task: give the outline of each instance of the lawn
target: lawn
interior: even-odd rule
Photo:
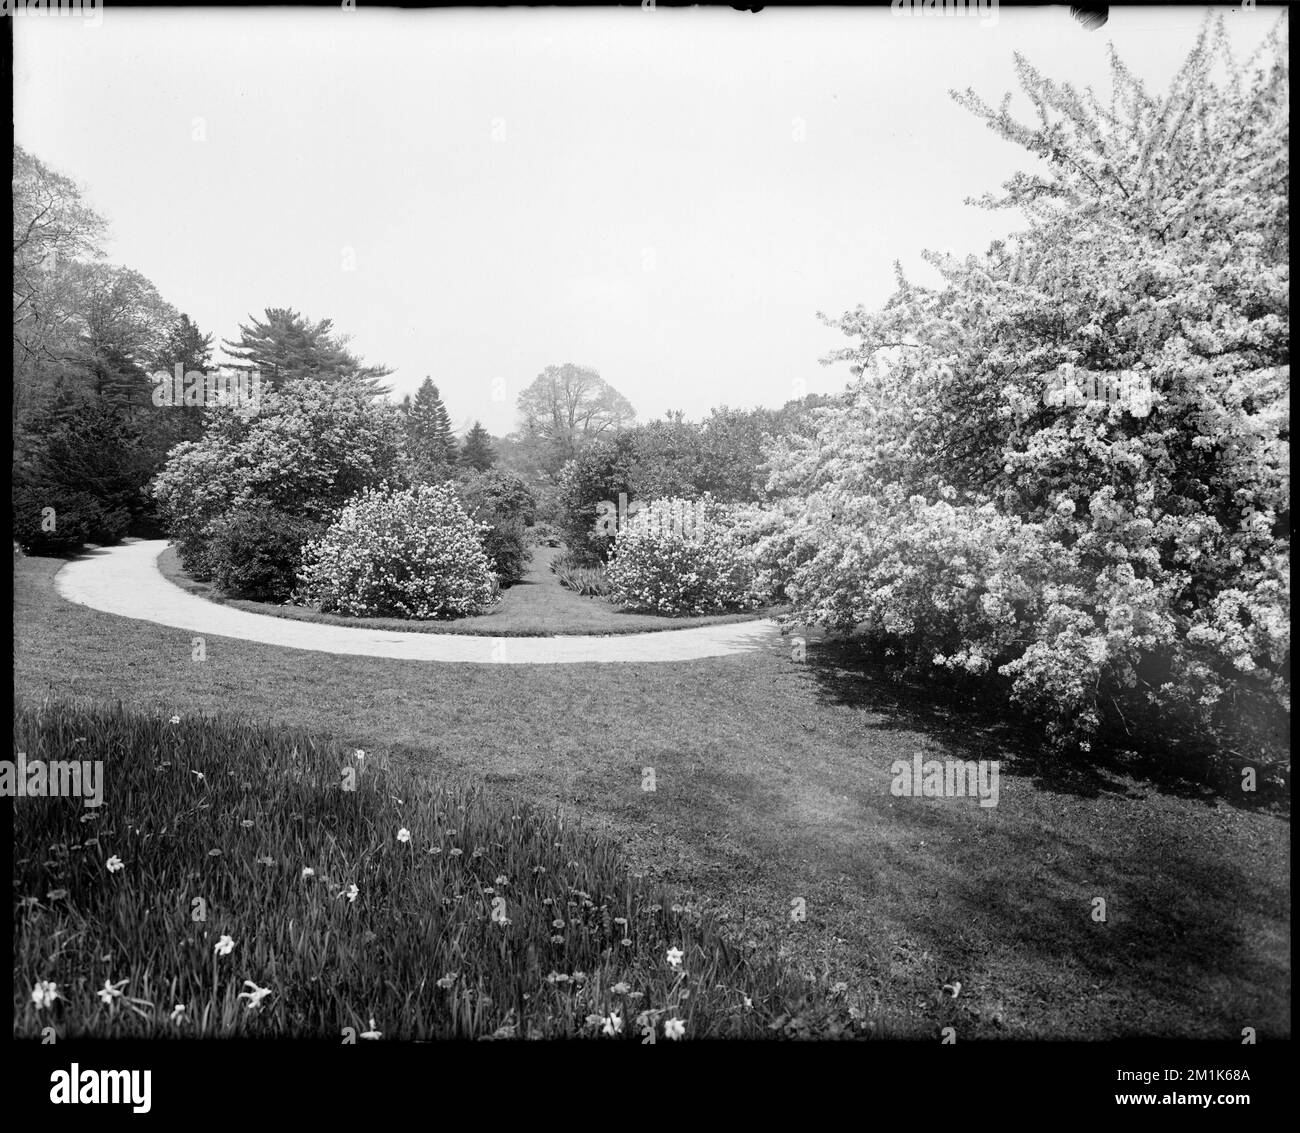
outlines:
[[[1235,1038],[1249,1025],[1263,1038],[1290,1035],[1289,827],[1287,814],[1100,764],[1072,771],[1041,761],[1031,738],[969,718],[814,644],[801,664],[779,647],[684,664],[513,666],[431,664],[311,653],[210,638],[205,662],[192,663],[189,634],[64,603],[51,585],[61,560],[33,558],[15,564],[15,691],[30,703],[48,696],[106,702],[188,720],[199,714],[300,729],[320,742],[365,749],[436,786],[480,786],[505,802],[525,799],[617,844],[632,869],[707,916],[734,940],[831,987],[867,1012],[876,1035],[936,1038],[945,1025],[969,1038],[1092,1038],[1147,1035]],[[965,799],[895,798],[890,763],[919,751],[933,758],[1001,759],[1000,804],[986,810]],[[1106,898],[1107,921],[1092,918],[1096,897]]]
[[[192,594],[255,613],[342,626],[427,633],[467,634],[492,637],[642,633],[744,621],[771,615],[774,610],[699,616],[675,616],[648,614],[622,609],[600,598],[581,596],[563,587],[549,568],[553,558],[563,552],[559,548],[533,547],[532,558],[523,580],[502,591],[500,602],[486,614],[446,620],[411,620],[396,618],[357,618],[323,613],[312,608],[229,598],[208,583],[196,581],[184,572],[174,547],[168,547],[158,559],[163,576]]]

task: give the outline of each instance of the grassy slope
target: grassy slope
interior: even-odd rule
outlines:
[[[623,610],[603,600],[581,596],[561,586],[549,568],[552,558],[561,552],[558,548],[535,547],[525,579],[504,591],[500,603],[487,614],[442,621],[420,621],[392,618],[356,618],[327,614],[309,608],[226,598],[211,585],[193,580],[183,572],[174,549],[170,547],[159,557],[160,570],[169,580],[193,594],[251,612],[334,625],[428,633],[466,634],[498,637],[594,634],[605,635],[669,630],[750,620],[767,612],[695,616],[663,616]]]
[[[510,795],[563,804],[587,824],[617,834],[639,867],[734,923],[741,937],[772,946],[874,1002],[883,1033],[931,1036],[950,1023],[963,1039],[985,1036],[1092,1038],[1129,1033],[1237,1038],[1245,1025],[1262,1036],[1289,1034],[1289,830],[1286,819],[1107,771],[1057,779],[926,703],[903,704],[868,677],[843,671],[816,647],[802,666],[776,650],[674,665],[489,667],[326,656],[210,637],[205,664],[191,663],[189,634],[64,604],[51,587],[58,560],[30,559],[16,565],[16,684],[20,695],[78,695],[185,713],[227,713],[299,726],[442,776],[467,773]],[[983,811],[967,802],[892,798],[889,764],[916,751],[947,757],[1004,759],[999,807]],[[1091,921],[1092,899],[1107,897],[1109,922]],[[806,901],[806,922],[789,920],[791,900]],[[656,769],[657,790],[640,789],[646,766]],[[940,992],[954,978],[964,985],[955,1002]]]
[[[738,948],[710,921],[629,872],[616,844],[521,802],[504,803],[477,787],[434,785],[367,755],[287,729],[198,716],[179,717],[44,703],[18,710],[14,745],[32,760],[100,760],[106,769],[102,809],[86,808],[78,798],[27,798],[15,810],[15,991],[15,1034],[33,1038],[54,1022],[61,1039],[79,1036],[335,1036],[366,1031],[372,1017],[387,1038],[571,1037],[611,1032],[638,1043],[677,1019],[690,1037],[769,1038],[789,1019],[789,1034],[862,1035],[846,997]],[[30,990],[48,981],[58,985],[57,1001],[37,1007]],[[255,1007],[240,1001],[247,980],[269,992]],[[104,1004],[99,989],[116,985],[124,997]],[[679,971],[668,960],[670,947],[681,950]]]

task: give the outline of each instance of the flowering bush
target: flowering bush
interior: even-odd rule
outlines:
[[[1154,99],[1114,60],[1115,112],[1019,63],[1022,86],[1039,113],[1031,128],[968,93],[959,98],[995,131],[1045,159],[1048,174],[1017,174],[990,207],[1017,205],[1030,219],[1028,231],[976,258],[927,257],[945,278],[938,290],[904,280],[882,311],[846,313],[838,325],[859,344],[837,354],[856,375],[845,404],[817,410],[818,436],[778,443],[769,488],[786,497],[784,521],[758,542],[760,580],[787,593],[798,621],[838,626],[896,649],[920,667],[999,675],[1031,710],[1050,719],[1056,736],[1085,747],[1104,724],[1126,730],[1142,721],[1162,737],[1262,757],[1285,743],[1289,688],[1287,73],[1276,31],[1252,69],[1232,63],[1220,22],[1209,24],[1166,98]],[[1139,374],[1144,405],[1044,398],[1049,376],[1065,363],[1093,372]]]
[[[359,382],[299,378],[262,394],[258,412],[246,406],[228,405],[205,409],[203,437],[176,446],[150,486],[185,569],[201,580],[214,579],[224,565],[237,574],[240,564],[223,560],[213,541],[213,523],[231,511],[261,503],[305,521],[330,521],[348,498],[391,477],[397,469],[402,440],[400,413],[395,406],[375,401],[372,392]],[[287,589],[295,581],[290,566],[272,586]]]
[[[355,616],[395,616],[418,619],[469,615],[489,605],[498,588],[480,541],[483,525],[477,525],[467,516],[450,483],[396,490],[383,486],[365,491],[347,505],[322,537],[304,546],[297,599],[325,611]]]
[[[754,607],[758,602],[753,590],[754,570],[733,522],[728,519],[722,506],[708,496],[694,502],[676,497],[652,502],[635,514],[617,534],[606,571],[610,598],[621,605],[667,613],[701,614]]]

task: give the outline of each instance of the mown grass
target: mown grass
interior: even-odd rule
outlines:
[[[372,748],[437,781],[471,781],[504,798],[523,796],[607,835],[625,849],[631,865],[685,903],[715,915],[734,939],[831,986],[841,983],[879,1036],[937,1040],[943,1026],[956,1026],[961,1043],[976,1039],[1103,1039],[1154,1035],[1239,1041],[1242,1026],[1254,1026],[1261,1040],[1290,1036],[1290,807],[1149,776],[1127,763],[1062,764],[1038,750],[1032,730],[992,726],[925,687],[904,686],[808,636],[806,660],[793,660],[789,642],[771,641],[737,655],[676,664],[458,665],[330,655],[210,636],[203,663],[194,662],[190,632],[106,614],[60,599],[52,581],[61,561],[30,557],[15,564],[15,690],[23,697],[123,703],[145,712],[268,720],[352,747]],[[1002,759],[1001,802],[990,810],[959,800],[895,798],[890,763],[919,751],[929,758]],[[1107,898],[1107,922],[1091,919],[1097,896]],[[641,789],[646,766],[656,769],[657,790]],[[806,921],[790,918],[795,898],[806,902]]]
[[[17,706],[14,749],[32,759],[104,761],[104,805],[92,809],[76,798],[23,798],[15,805],[15,1034],[34,1037],[52,1023],[60,1036],[316,1036],[379,1031],[385,1039],[612,1037],[661,1041],[676,1020],[689,1038],[862,1033],[842,998],[729,941],[712,919],[631,873],[616,844],[524,802],[506,803],[475,788],[389,768],[383,756],[315,740],[305,733],[199,716],[181,718],[47,702]],[[30,993],[43,980],[58,984],[59,997],[42,1009]],[[668,949],[680,949],[679,967],[668,961]]]
[[[624,610],[594,596],[583,596],[563,587],[549,566],[560,549],[540,545],[532,549],[532,560],[522,580],[503,591],[499,602],[484,614],[444,620],[423,621],[395,618],[358,618],[325,613],[313,608],[256,601],[227,597],[212,585],[192,579],[183,570],[172,546],[159,555],[159,570],[167,580],[197,596],[246,611],[289,619],[358,628],[503,637],[570,635],[610,635],[673,630],[751,620],[773,614],[773,610],[698,616],[659,615]]]

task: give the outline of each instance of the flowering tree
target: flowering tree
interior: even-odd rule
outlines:
[[[785,588],[797,619],[845,628],[903,649],[914,663],[1003,675],[1015,696],[1049,717],[1053,733],[1085,744],[1103,722],[1147,713],[1194,730],[1229,730],[1289,709],[1289,558],[1288,79],[1281,25],[1245,67],[1232,61],[1220,20],[1208,23],[1165,98],[1152,97],[1113,53],[1111,100],[1050,81],[1018,56],[1018,76],[1038,120],[1027,126],[968,92],[953,96],[998,134],[1042,158],[1042,172],[1016,174],[984,207],[1019,207],[1028,229],[965,260],[926,254],[945,282],[937,289],[914,286],[905,279],[881,312],[847,312],[837,323],[857,343],[826,361],[849,361],[855,378],[846,404],[817,410],[818,436],[779,443],[770,488],[787,496],[787,520],[759,544],[766,579]],[[1045,396],[1062,365],[1139,375],[1145,404]]]

